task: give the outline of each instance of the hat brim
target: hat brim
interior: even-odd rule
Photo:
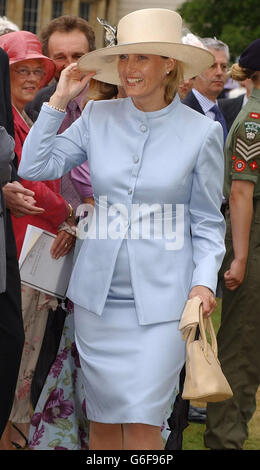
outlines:
[[[29,60],[33,60],[33,59],[42,61],[44,65],[45,74],[42,80],[41,81],[40,87],[44,87],[45,86],[51,81],[54,76],[56,68],[55,64],[53,60],[46,57],[46,56],[39,54],[27,54],[26,57],[17,58],[14,60],[15,59],[10,59],[9,64],[12,65],[16,63],[17,63]]]
[[[122,44],[114,46],[110,46],[90,52],[82,56],[78,61],[78,65],[79,69],[85,72],[90,71],[96,71],[97,73],[93,78],[100,81],[117,85],[121,85],[121,81],[118,73],[117,66],[118,55],[123,54],[150,54],[173,58],[183,63],[184,79],[185,80],[195,77],[208,68],[214,63],[215,59],[212,53],[200,47],[178,43],[152,42],[139,42],[137,43]]]

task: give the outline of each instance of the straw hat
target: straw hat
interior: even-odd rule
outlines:
[[[9,66],[14,64],[25,60],[34,59],[38,59],[42,60],[45,72],[45,74],[41,82],[41,87],[47,85],[53,77],[56,69],[55,64],[51,59],[46,56],[42,54],[42,45],[40,41],[36,35],[30,32],[26,31],[14,31],[0,36],[0,47],[5,50],[9,57]]]
[[[106,29],[110,29],[110,36],[114,39],[108,47],[102,48],[84,55],[79,59],[78,64],[81,71],[95,71],[98,73],[92,78],[109,83],[120,85],[121,83],[117,68],[118,54],[151,54],[174,58],[182,62],[184,70],[184,80],[192,78],[211,66],[214,62],[214,56],[207,50],[194,46],[186,44],[182,44],[181,40],[182,24],[182,19],[179,14],[171,10],[156,8],[144,9],[133,12],[123,17],[119,22],[117,28],[111,27],[101,19]]]

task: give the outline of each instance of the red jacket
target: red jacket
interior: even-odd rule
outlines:
[[[20,179],[20,183],[26,188],[31,190],[35,193],[34,197],[36,201],[37,206],[45,209],[45,213],[38,215],[26,215],[20,218],[12,217],[14,231],[16,242],[18,259],[20,254],[27,226],[29,224],[39,227],[55,234],[56,234],[59,226],[69,215],[69,210],[68,205],[59,193],[60,189],[60,180],[56,180],[39,182],[34,182]],[[21,158],[23,144],[30,129],[15,108],[13,106],[13,111],[15,130],[15,149],[18,159],[18,165],[19,165]]]

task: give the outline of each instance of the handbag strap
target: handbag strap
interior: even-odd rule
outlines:
[[[218,349],[216,337],[212,321],[210,317],[206,318],[203,316],[202,309],[202,303],[199,307],[199,325],[200,335],[202,343],[203,352],[204,352],[206,358],[208,358],[208,343],[206,333],[206,331],[208,331],[210,336],[211,342],[211,346],[214,354],[218,359]],[[195,340],[197,325],[194,325],[190,330],[187,339],[186,348],[188,348],[188,345]]]
[[[189,344],[193,342],[195,339],[197,328],[198,325],[194,325],[194,326],[190,328],[188,334],[186,344],[186,349],[187,349]]]
[[[200,305],[199,314],[199,323],[200,335],[202,340],[203,348],[206,358],[207,356],[207,349],[208,343],[206,335],[206,331],[208,331],[210,336],[212,349],[215,356],[218,357],[218,349],[216,337],[212,321],[210,317],[205,318],[203,315],[202,310],[202,305]]]

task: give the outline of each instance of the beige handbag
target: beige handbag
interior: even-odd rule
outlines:
[[[233,396],[232,391],[222,371],[218,358],[217,342],[211,318],[204,318],[202,312],[201,300],[196,297],[188,301],[184,313],[184,324],[183,318],[179,328],[183,330],[183,339],[187,338],[186,351],[186,374],[182,398],[186,400],[197,400],[201,399],[206,402],[216,402],[223,401]],[[198,324],[200,329],[199,339],[195,339],[196,332]],[[206,331],[208,331],[211,341],[211,345],[207,340]],[[187,321],[189,317],[189,310],[191,313],[191,322]],[[198,322],[195,321],[197,316]]]

